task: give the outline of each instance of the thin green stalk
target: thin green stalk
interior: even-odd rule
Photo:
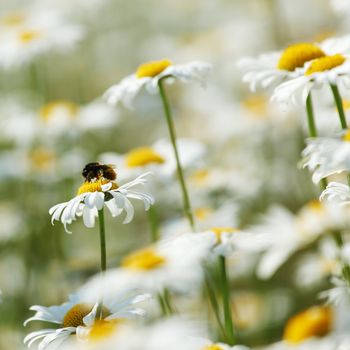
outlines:
[[[104,214],[104,210],[103,208],[99,210],[98,211],[99,226],[100,240],[100,244],[101,272],[103,275],[106,270],[107,266],[106,249],[105,225]],[[96,318],[101,319],[102,319],[103,307],[103,300],[102,295],[101,298],[98,304],[98,306],[96,314]],[[101,294],[103,293],[103,287],[101,287]]]
[[[155,206],[151,206],[149,210],[147,211],[148,215],[149,225],[150,226],[151,240],[153,243],[158,241],[159,239],[159,225],[158,221],[157,212]]]
[[[163,80],[161,78],[158,83],[160,94],[169,131],[171,143],[173,148],[176,161],[177,170],[180,186],[182,191],[184,212],[190,224],[192,230],[195,231],[194,220],[187,188],[184,176],[182,167],[180,161],[179,154],[176,142],[176,136],[175,129],[172,118],[170,106],[167,98],[163,84]]]
[[[98,211],[99,224],[100,240],[100,246],[101,266],[101,270],[102,272],[106,271],[107,266],[106,249],[105,227],[104,213],[104,210],[102,207],[102,209]]]
[[[171,296],[169,290],[165,288],[164,291],[164,301],[166,306],[168,310],[169,315],[171,315],[175,313],[175,309],[173,305],[172,304]]]
[[[226,261],[225,257],[221,256],[219,258],[219,266],[221,278],[222,288],[222,297],[224,314],[225,326],[226,333],[227,339],[229,345],[235,345],[235,338],[233,324],[231,308],[230,297],[230,287],[228,281],[226,267]]]
[[[349,264],[345,263],[341,257],[342,267],[342,274],[345,281],[348,285],[349,287],[350,285],[350,268]],[[338,231],[334,232],[333,233],[333,237],[339,249],[342,249],[344,242],[343,238],[340,232]]]
[[[313,107],[311,92],[311,90],[306,100],[306,106],[307,118],[309,134],[310,137],[316,137],[318,136],[317,129],[315,122]],[[322,178],[320,184],[321,190],[324,190],[327,186],[327,178]]]
[[[220,332],[225,339],[224,339],[226,342],[226,338],[225,329],[222,323],[219,310],[219,306],[217,300],[214,289],[212,286],[209,276],[206,273],[205,277],[205,281],[206,289],[210,303],[212,307]]]
[[[330,84],[331,89],[333,94],[334,99],[337,109],[341,126],[342,129],[347,129],[347,123],[345,114],[344,110],[341,96],[339,92],[339,90],[336,84]]]
[[[164,317],[168,315],[168,313],[167,308],[162,295],[160,292],[158,295],[157,294],[159,304],[162,311],[162,313]]]

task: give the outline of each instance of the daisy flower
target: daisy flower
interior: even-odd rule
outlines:
[[[300,209],[296,215],[281,207],[272,207],[263,218],[261,223],[246,229],[250,234],[235,242],[241,250],[255,252],[264,252],[259,263],[257,272],[259,277],[266,279],[271,277],[286,260],[296,252],[312,243],[319,238],[325,233],[343,229],[347,224],[345,207],[343,212],[336,206],[329,204],[320,202],[315,200],[310,202]]]
[[[142,200],[147,211],[154,202],[154,198],[149,194],[139,189],[146,184],[149,173],[144,174],[129,182],[119,187],[115,182],[108,179],[105,175],[99,172],[92,178],[86,178],[86,180],[79,188],[76,196],[67,202],[58,204],[49,209],[49,213],[52,217],[52,224],[55,221],[61,221],[65,228],[66,232],[70,233],[67,228],[67,225],[72,223],[78,217],[82,216],[85,226],[90,228],[95,226],[95,220],[98,215],[98,212],[106,206],[113,217],[120,216],[125,210],[126,214],[123,223],[128,223],[133,219],[134,213],[134,209],[130,199]],[[98,163],[89,163],[85,168],[92,165],[101,165]],[[114,179],[116,175],[113,169]]]
[[[307,140],[307,145],[302,154],[303,158],[301,163],[304,168],[306,167],[313,173],[312,178],[313,182],[317,183],[328,176],[350,170],[350,131],[346,131],[341,137],[325,137],[311,138]]]
[[[249,350],[249,348],[245,346],[241,345],[238,345],[232,346],[222,343],[215,343],[208,339],[195,339],[198,344],[194,349],[195,350]]]
[[[109,299],[104,299],[101,318],[97,315],[99,303],[91,303],[83,298],[79,294],[71,295],[67,302],[63,304],[47,307],[36,305],[31,307],[30,310],[35,311],[35,315],[27,319],[24,323],[25,327],[30,322],[35,321],[48,322],[56,325],[56,328],[44,329],[30,333],[25,337],[24,342],[28,347],[39,341],[39,349],[43,350],[51,346],[58,348],[61,344],[69,339],[72,334],[75,334],[80,340],[87,340],[94,337],[94,327],[102,322],[111,326],[116,325],[126,319],[145,315],[144,309],[134,307],[135,305],[151,298],[148,294],[136,295],[129,297],[125,297]]]
[[[126,107],[132,109],[134,99],[141,90],[146,89],[148,92],[153,94],[159,91],[158,85],[159,81],[166,78],[167,81],[177,79],[184,82],[195,81],[203,85],[211,69],[211,65],[207,63],[199,61],[190,62],[185,64],[173,64],[169,59],[163,59],[163,60],[148,62],[140,65],[135,73],[130,75],[125,78],[118,84],[112,86],[105,92],[104,96],[108,103],[113,104],[121,103]]]
[[[152,293],[162,293],[165,289],[182,293],[195,293],[200,285],[203,277],[203,270],[201,264],[207,256],[211,248],[215,243],[215,237],[210,233],[199,234],[195,233],[191,234],[184,234],[178,237],[160,241],[156,244],[136,251],[123,258],[120,267],[113,270],[109,270],[103,275],[98,275],[88,282],[84,289],[90,297],[98,295],[100,284],[104,283],[105,289],[108,294],[113,295],[116,291],[141,290]]]
[[[101,161],[107,164],[116,164],[120,175],[120,179],[128,180],[145,172],[151,171],[160,181],[169,180],[176,172],[176,161],[171,143],[165,139],[160,139],[150,146],[143,146],[132,149],[125,154],[105,153],[100,156]],[[206,148],[204,144],[195,140],[184,138],[178,138],[177,143],[180,156],[180,160],[184,170],[191,168],[196,164],[200,164],[206,152]]]
[[[324,201],[341,204],[349,204],[350,202],[350,190],[349,186],[342,183],[334,182],[330,182],[322,193],[320,197],[321,200]]]
[[[33,9],[32,10],[9,13],[0,18],[0,28],[1,32],[0,39],[0,66],[6,69],[20,66],[29,63],[37,56],[51,50],[58,50],[65,52],[75,46],[84,36],[84,29],[80,26],[67,23],[66,19],[61,16],[59,12]]]
[[[283,51],[273,52],[261,55],[257,58],[247,58],[239,61],[238,65],[245,73],[243,77],[243,81],[249,83],[251,90],[255,91],[257,86],[262,86],[263,88],[274,87],[286,80],[294,79],[304,74],[302,69],[307,62],[333,54],[349,52],[350,46],[350,36],[343,36],[345,37],[329,39],[319,43],[297,43],[288,47]]]

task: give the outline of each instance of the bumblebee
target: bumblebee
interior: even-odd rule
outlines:
[[[115,171],[112,166],[113,165],[102,164],[97,162],[94,162],[86,164],[82,172],[82,176],[84,177],[86,181],[90,182],[95,179],[97,179],[104,178],[112,181],[116,179],[117,175]]]

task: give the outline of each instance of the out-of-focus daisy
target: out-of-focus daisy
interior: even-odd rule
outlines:
[[[73,334],[83,340],[93,339],[95,330],[101,323],[108,324],[112,329],[125,319],[144,315],[144,310],[134,306],[150,298],[149,294],[138,295],[120,298],[116,297],[112,299],[104,298],[101,315],[97,314],[99,307],[99,303],[92,303],[87,301],[78,294],[70,296],[68,302],[56,306],[47,307],[36,305],[31,307],[30,310],[35,311],[35,315],[26,320],[23,325],[27,325],[29,322],[36,321],[47,322],[55,324],[57,328],[44,329],[30,333],[25,337],[24,342],[29,347],[39,340],[39,349],[45,349],[51,346],[56,346],[56,349]]]
[[[208,339],[198,339],[194,340],[198,343],[198,345],[193,347],[194,350],[249,350],[249,348],[245,346],[241,345],[239,345],[231,346],[220,342],[216,343]]]
[[[103,281],[107,293],[113,295],[116,291],[141,289],[141,290],[153,293],[161,293],[166,289],[173,291],[184,293],[196,293],[203,277],[203,270],[201,264],[207,256],[210,249],[215,243],[215,237],[211,233],[199,234],[194,233],[192,234],[185,234],[178,237],[158,242],[157,244],[136,251],[123,258],[120,267],[116,269],[107,271],[104,275],[96,277],[89,281],[85,289],[94,296],[98,292],[100,284]]]
[[[164,139],[160,139],[150,146],[139,147],[132,149],[125,154],[104,153],[99,157],[103,163],[114,164],[117,166],[120,179],[128,180],[137,176],[146,171],[151,171],[159,181],[167,180],[176,173],[176,162],[171,143]],[[205,145],[196,140],[181,138],[177,142],[181,163],[184,169],[191,168],[201,163],[206,151]]]
[[[12,141],[21,146],[26,146],[35,140],[39,139],[49,142],[59,137],[75,136],[90,130],[97,130],[109,127],[118,123],[119,119],[115,110],[98,101],[94,101],[85,105],[80,106],[69,100],[56,100],[43,105],[36,111],[29,110],[19,104],[18,101],[5,101],[1,106],[1,112],[4,116],[0,122],[2,137]]]
[[[321,200],[340,204],[349,204],[350,202],[350,190],[349,186],[342,183],[334,182],[330,182],[327,186],[327,187],[322,193],[320,197]]]
[[[340,137],[324,137],[312,138],[307,140],[307,145],[302,154],[303,158],[302,163],[303,167],[308,167],[313,174],[312,177],[313,182],[317,183],[321,181],[321,179],[325,178],[333,174],[339,173],[350,170],[350,131],[348,131]]]
[[[99,167],[99,163],[90,163],[84,168],[83,175],[86,180],[80,187],[76,196],[67,202],[61,203],[54,206],[48,211],[52,217],[52,224],[55,220],[63,222],[66,231],[68,232],[67,225],[72,223],[78,217],[82,216],[85,227],[94,227],[95,223],[95,219],[98,215],[98,211],[106,206],[113,217],[119,216],[123,211],[127,212],[123,223],[128,223],[133,219],[134,213],[134,209],[130,199],[142,200],[147,211],[154,201],[153,196],[141,190],[147,181],[148,173],[141,175],[134,180],[119,187],[115,181],[109,179],[104,171]],[[116,175],[114,170],[108,166],[109,170],[114,173],[114,180]],[[84,174],[85,169],[88,173]]]
[[[345,37],[329,39],[319,43],[297,43],[288,47],[283,51],[275,52],[264,54],[256,58],[249,58],[243,59],[238,62],[239,67],[244,71],[243,81],[250,83],[250,88],[254,91],[258,85],[264,88],[274,87],[286,80],[293,79],[298,77],[303,74],[303,68],[305,64],[311,61],[325,57],[325,56],[349,52],[350,46],[349,36],[343,36]]]
[[[180,349],[185,350],[203,350],[198,348],[198,338],[206,335],[202,327],[196,322],[185,318],[175,317],[162,320],[150,325],[138,327],[131,325],[122,329],[118,330],[110,337],[101,338],[98,342],[94,342],[84,343],[75,341],[62,348],[64,350],[107,350],[112,349],[135,350],[176,350]]]
[[[71,24],[57,12],[51,10],[47,11],[33,9],[28,11],[21,11],[7,14],[0,18],[0,27],[1,31],[0,40],[0,66],[6,69],[19,66],[28,63],[40,54],[53,50],[58,50],[64,52],[72,48],[83,38],[85,30],[80,25]]]
[[[158,92],[158,82],[162,79],[167,78],[166,81],[171,81],[174,79],[178,79],[183,82],[194,81],[204,84],[207,77],[211,69],[211,65],[204,62],[196,61],[177,65],[166,59],[162,60],[149,62],[140,65],[135,73],[130,75],[125,78],[118,84],[114,85],[107,90],[104,95],[108,103],[115,104],[121,103],[128,108],[132,108],[134,99],[141,90],[146,89],[149,93],[154,93]]]
[[[334,11],[342,15],[348,16],[350,15],[350,11],[349,4],[347,0],[330,0],[331,7],[332,7]]]
[[[336,230],[340,230],[346,226],[347,222],[346,218],[347,214],[336,206],[330,204],[326,205],[318,201],[313,201],[306,205],[295,215],[283,208],[277,207],[270,209],[263,219],[262,223],[247,229],[251,234],[244,239],[237,241],[242,249],[249,251],[260,251],[264,252],[262,257],[259,263],[257,272],[260,278],[270,278],[284,262],[294,253],[319,238],[322,234]]]

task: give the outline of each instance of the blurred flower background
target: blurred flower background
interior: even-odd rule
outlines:
[[[198,61],[212,63],[212,70],[204,85],[177,82],[166,86],[178,137],[178,146],[197,231],[234,232],[238,243],[222,235],[222,247],[215,247],[226,257],[231,296],[230,310],[233,317],[237,343],[250,347],[281,346],[280,338],[293,339],[296,326],[289,323],[289,334],[285,329],[292,316],[311,307],[320,307],[319,293],[334,287],[343,288],[341,260],[349,261],[349,248],[345,243],[340,251],[330,232],[347,232],[350,224],[346,207],[337,208],[318,202],[320,190],[317,184],[325,175],[344,182],[345,176],[339,172],[350,170],[347,153],[335,166],[335,171],[312,176],[303,165],[314,171],[333,150],[312,159],[312,140],[302,155],[308,133],[304,106],[294,105],[286,107],[270,99],[272,91],[258,87],[254,93],[242,79],[244,72],[237,61],[272,51],[280,52],[295,42],[321,42],[329,38],[345,36],[349,28],[350,4],[347,0],[215,0],[132,0],[35,0],[29,1],[5,0],[0,3],[0,267],[0,349],[23,349],[23,337],[35,326],[23,327],[23,322],[32,315],[30,305],[60,305],[100,269],[100,252],[98,228],[87,228],[80,219],[68,227],[74,234],[68,235],[60,223],[51,224],[49,208],[73,198],[84,180],[81,174],[85,164],[98,161],[116,166],[118,184],[122,185],[149,171],[153,172],[146,186],[156,199],[153,209],[147,213],[138,201],[133,201],[135,213],[132,223],[123,226],[123,220],[105,214],[108,267],[128,266],[125,259],[132,251],[143,248],[157,237],[167,238],[189,232],[190,228],[182,212],[182,191],[176,180],[176,165],[159,95],[140,91],[133,102],[133,109],[111,105],[102,97],[107,89],[135,71],[141,63],[168,58],[174,65]],[[350,141],[341,135],[331,91],[315,91],[314,108],[320,136],[327,138],[336,135],[338,144]],[[149,292],[148,284],[153,283],[176,289],[197,289],[197,274],[175,280],[182,273],[169,264],[163,273],[175,283],[164,282],[163,274],[140,279],[140,285]],[[175,293],[173,300],[177,310],[203,320],[208,302],[194,293]],[[197,256],[185,260],[191,249],[174,247],[172,254],[182,261],[183,275],[198,268],[206,248],[203,244],[193,242]],[[346,117],[348,117],[350,90],[342,91]],[[158,319],[155,305],[147,305],[148,319]],[[170,324],[148,326],[151,332],[168,327],[182,327]],[[225,350],[203,342],[202,349]],[[310,335],[323,335],[331,328],[323,324],[324,330]],[[147,330],[134,330],[136,335],[147,337]],[[320,343],[305,346],[320,349]],[[208,331],[214,341],[216,332]],[[332,344],[324,349],[337,349]]]

